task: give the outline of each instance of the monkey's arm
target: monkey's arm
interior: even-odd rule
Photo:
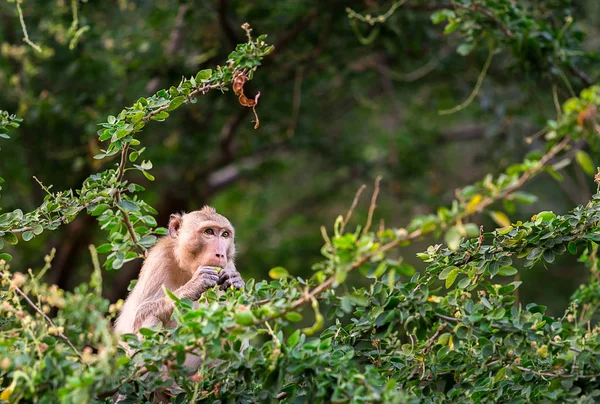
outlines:
[[[137,309],[133,327],[135,333],[143,326],[150,326],[161,323],[165,323],[170,319],[173,309],[173,305],[171,300],[164,297],[159,298],[159,299],[148,301],[140,305]],[[200,267],[187,283],[173,291],[174,295],[181,299],[198,300],[203,293],[216,285],[219,279],[218,273],[211,267]]]

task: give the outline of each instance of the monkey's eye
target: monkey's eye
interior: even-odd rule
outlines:
[[[222,237],[228,238],[230,235],[231,234],[227,231],[225,231],[222,233]]]
[[[204,233],[208,235],[215,235],[215,233],[213,229],[209,228],[208,228],[204,230]]]

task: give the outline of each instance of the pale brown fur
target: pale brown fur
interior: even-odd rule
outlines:
[[[118,334],[138,332],[140,328],[168,322],[171,316],[173,306],[170,300],[164,296],[163,286],[179,297],[197,300],[204,291],[217,283],[225,287],[243,287],[243,282],[235,267],[234,260],[235,254],[234,229],[230,222],[211,207],[206,206],[200,210],[181,215],[172,215],[169,225],[169,236],[163,237],[150,251],[142,267],[138,282],[126,300],[115,325],[115,330]],[[223,270],[219,276],[213,267],[221,267]],[[212,229],[215,234],[211,235],[206,233],[207,229]]]

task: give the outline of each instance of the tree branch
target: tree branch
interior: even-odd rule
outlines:
[[[29,306],[33,309],[40,315],[41,315],[48,324],[53,327],[58,328],[50,318],[39,308],[33,302],[18,286],[14,286],[16,292],[26,301]],[[68,338],[64,333],[60,332],[55,334],[66,343],[76,354],[82,360],[82,355]]]

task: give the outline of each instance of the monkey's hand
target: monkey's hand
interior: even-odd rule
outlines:
[[[236,289],[240,289],[244,288],[245,284],[241,276],[236,270],[230,269],[226,269],[221,272],[219,276],[218,284],[221,285],[220,288],[222,290],[227,290],[232,286]]]
[[[213,267],[209,266],[200,266],[193,275],[191,280],[188,282],[193,285],[193,289],[189,291],[193,294],[190,296],[179,296],[182,297],[186,297],[192,300],[196,300],[207,290],[217,285],[219,278],[219,274]]]

